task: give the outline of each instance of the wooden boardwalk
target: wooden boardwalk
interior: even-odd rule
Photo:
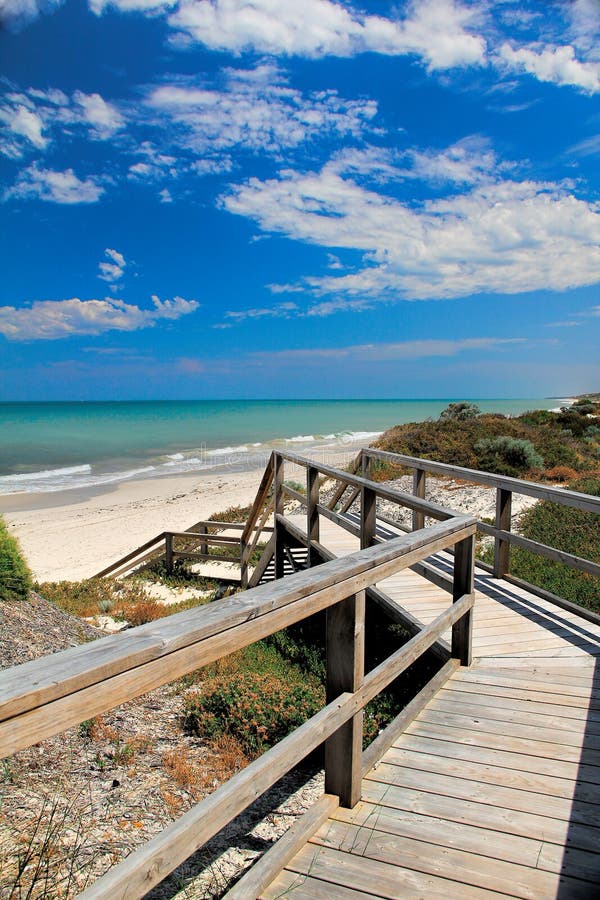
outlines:
[[[338,808],[310,839],[262,895],[267,900],[282,896],[302,898],[469,898],[474,897],[587,898],[600,896],[600,627],[513,586],[477,570],[472,667],[457,670],[363,780],[361,801],[353,810]],[[409,570],[379,583],[377,587],[427,625],[448,605],[448,594]],[[321,522],[320,542],[339,557],[357,549],[358,540],[334,524]],[[431,561],[442,571],[450,561],[442,555]]]

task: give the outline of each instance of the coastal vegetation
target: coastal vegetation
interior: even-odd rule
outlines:
[[[10,535],[1,516],[0,519],[0,600],[7,601],[27,600],[32,584],[31,574],[16,539]]]
[[[380,449],[510,476],[560,484],[573,490],[600,497],[600,426],[600,396],[591,395],[577,399],[571,406],[557,411],[535,410],[514,418],[480,413],[472,404],[453,403],[434,421],[397,426],[384,433],[375,445]],[[550,502],[540,501],[520,516],[517,530],[525,537],[592,561],[600,562],[600,532],[597,515]],[[512,575],[570,601],[600,612],[600,587],[596,577],[514,546],[510,555],[510,571]],[[376,478],[383,480],[396,477],[404,470],[382,463],[377,465]],[[493,549],[485,544],[478,553],[481,560],[492,563]]]
[[[479,469],[517,477],[530,477],[536,480],[554,480],[552,471],[559,467],[566,467],[578,474],[600,470],[600,402],[582,399],[558,412],[542,410],[531,411],[512,418],[497,414],[480,414],[472,404],[452,404],[435,420],[399,425],[389,429],[374,443],[377,448],[391,452],[438,461],[468,468]],[[380,477],[388,477],[385,466],[380,465]]]

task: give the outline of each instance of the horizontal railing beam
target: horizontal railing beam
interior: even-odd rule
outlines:
[[[369,458],[404,466],[422,469],[428,472],[475,483],[501,488],[516,493],[598,514],[600,514],[600,498],[596,496],[540,484],[516,478],[452,465],[390,452],[368,448],[363,451]]]
[[[363,489],[373,491],[378,497],[413,510],[423,512],[425,516],[442,521],[456,516],[456,512],[433,502],[419,499],[408,493],[388,488],[383,484],[374,482],[361,476],[344,473],[332,467],[289,452],[277,451],[277,455],[283,459],[303,467],[312,466],[322,474],[332,479],[343,480],[348,484]]]
[[[496,528],[485,523],[478,523],[478,531],[484,534],[497,537],[520,548],[595,576],[600,578],[600,564],[596,563],[525,537],[515,533]]]
[[[187,540],[191,539],[199,543],[232,544],[240,546],[240,539],[238,536],[226,535],[219,533],[214,534],[208,533],[194,533],[174,531],[167,531],[165,534],[175,538],[183,538]]]

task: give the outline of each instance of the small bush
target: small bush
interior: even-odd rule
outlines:
[[[517,475],[527,470],[544,468],[544,460],[530,441],[523,439],[517,439],[507,436],[500,436],[492,439],[482,439],[474,444],[474,449],[479,453],[484,469],[506,475]]]
[[[9,534],[3,521],[0,516],[0,600],[9,601],[26,600],[32,585],[31,574],[20,550],[18,543],[14,537]]]
[[[190,693],[185,700],[184,728],[189,732],[212,740],[224,734],[230,734],[237,739],[248,756],[256,757],[279,741],[318,711],[324,705],[324,692],[321,686],[306,678],[281,677],[268,673],[246,672],[243,676],[233,679],[228,675],[218,675],[203,682],[200,688]]]
[[[560,546],[561,550],[591,561],[600,562],[600,531],[597,515],[543,500],[527,511],[521,519],[521,530],[524,536],[551,546]],[[519,548],[512,548],[510,570],[512,574],[570,601],[600,612],[600,586],[598,578]],[[577,480],[570,485],[571,489],[600,497],[600,476],[589,476]]]
[[[547,469],[543,474],[545,479],[552,481],[555,481],[563,483],[567,483],[577,478],[578,474],[575,470],[567,466],[555,466],[550,469]]]
[[[457,421],[464,421],[477,417],[481,412],[480,408],[475,403],[464,401],[450,403],[441,413],[439,417],[441,421],[446,421],[450,420]]]

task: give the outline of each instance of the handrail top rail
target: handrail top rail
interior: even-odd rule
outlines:
[[[27,662],[0,672],[0,721],[133,669],[299,601],[307,601],[317,595],[348,584],[348,595],[414,563],[443,546],[450,546],[475,533],[477,520],[471,516],[457,516],[451,519],[328,562],[314,568],[296,573],[276,582],[264,584],[207,606],[196,607],[128,630]]]
[[[461,515],[457,511],[434,502],[416,497],[412,494],[387,487],[383,483],[371,481],[370,479],[348,473],[336,468],[309,458],[286,451],[276,450],[277,455],[290,462],[303,467],[312,467],[322,474],[339,481],[343,480],[349,485],[370,490],[382,498],[417,511],[422,512],[426,515],[442,521],[454,518]]]
[[[474,469],[456,466],[431,460],[370,448],[364,448],[363,452],[369,457],[421,469],[435,473],[500,488],[533,497],[595,513],[600,515],[600,497],[564,488],[557,487]]]
[[[272,452],[263,473],[259,487],[249,515],[241,536],[241,543],[247,543],[250,536],[256,525],[264,505],[270,487],[274,478],[274,452]]]

